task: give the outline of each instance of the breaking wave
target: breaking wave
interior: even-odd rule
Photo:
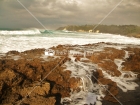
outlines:
[[[0,31],[0,35],[30,35],[41,34],[40,30],[36,29],[32,29],[34,30],[11,30],[13,31],[6,30],[2,30]]]

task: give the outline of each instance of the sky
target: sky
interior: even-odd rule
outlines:
[[[55,29],[62,26],[73,25],[83,25],[90,24],[88,25],[98,24],[115,6],[122,0],[19,0],[47,29]],[[0,0],[0,29],[4,28],[13,29],[23,29],[36,28],[43,29],[44,27],[37,21],[34,18],[27,10],[22,7],[20,3],[16,0]],[[140,0],[123,0],[123,2],[108,16],[107,17],[101,24],[114,25],[131,25],[129,24],[135,25],[139,25],[140,27]]]

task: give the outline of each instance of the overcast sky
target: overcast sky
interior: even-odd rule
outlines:
[[[37,19],[48,29],[55,29],[60,26],[71,25],[81,25],[90,24],[90,25],[94,24],[98,24],[120,1],[121,0],[19,0]],[[0,28],[14,28],[12,29],[20,28],[24,29],[33,28],[43,28],[16,0],[0,0]],[[126,24],[127,25],[131,24],[140,26],[140,0],[123,0],[123,1],[105,20],[100,24],[113,24],[122,25]]]

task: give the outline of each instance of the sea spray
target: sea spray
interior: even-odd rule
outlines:
[[[0,35],[30,35],[41,34],[39,30],[37,29],[33,29],[35,30],[15,30],[11,31],[3,30],[0,31]]]

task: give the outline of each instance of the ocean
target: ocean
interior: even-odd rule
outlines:
[[[119,44],[128,45],[130,44],[131,46],[136,45],[140,45],[140,39],[132,37],[128,37],[120,35],[107,34],[101,33],[83,33],[67,31],[57,31],[49,30],[41,31],[37,29],[33,29],[35,30],[21,30],[9,31],[1,30],[0,33],[0,53],[5,53],[9,51],[14,50],[21,52],[26,51],[24,50],[29,50],[37,48],[43,48],[47,49],[54,46],[60,45],[79,45],[92,44],[101,42]],[[70,105],[82,105],[85,103],[90,104],[90,103],[94,104],[96,101],[96,105],[102,105],[101,98],[104,95],[100,90],[98,95],[91,91],[100,89],[100,86],[96,84],[92,84],[90,77],[91,77],[91,73],[96,66],[91,63],[74,62],[76,61],[74,60],[70,61],[65,64],[67,68],[67,70],[71,70],[72,74],[72,76],[75,76],[80,77],[83,83],[88,85],[83,85],[84,89],[84,91],[80,91],[79,93],[72,93],[70,98],[68,97],[62,99],[61,102],[69,101],[73,100],[72,101]],[[105,72],[103,72],[103,75],[107,78],[108,78],[117,83],[117,85],[122,91],[126,92],[129,90],[135,90],[135,89],[138,85],[133,82],[131,82],[131,80],[135,80],[136,76],[135,77],[136,74],[132,72],[126,72],[132,76],[131,78],[123,78],[126,73],[121,70],[123,61],[122,59],[115,59],[114,61],[117,66],[119,71],[121,71],[122,75],[118,77],[112,76]],[[128,58],[129,57],[127,51],[124,59]],[[113,45],[116,47],[122,47],[121,45],[117,46]],[[81,68],[77,70],[77,66]],[[91,71],[88,69],[92,68],[92,70]],[[75,59],[72,56],[71,59]],[[97,49],[100,50],[100,47]],[[103,47],[105,46],[100,46]]]
[[[77,45],[91,44],[101,42],[106,42],[124,44],[129,44],[140,45],[140,39],[131,37],[127,37],[119,35],[106,34],[102,33],[83,33],[64,31],[55,31],[51,30],[47,31],[48,30],[43,31],[37,30],[39,29],[36,29],[32,30],[19,30],[11,31],[1,30],[0,33],[0,53],[5,53],[9,51],[14,50],[21,52],[27,50],[38,48],[47,48],[45,49],[52,47],[52,46],[56,46],[60,44],[62,45],[67,44],[74,45],[79,44]]]

